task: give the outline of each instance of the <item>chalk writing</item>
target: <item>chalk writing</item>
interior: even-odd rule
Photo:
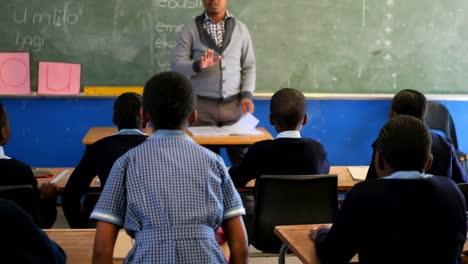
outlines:
[[[187,9],[199,8],[203,7],[202,1],[198,0],[153,0],[155,3],[155,5],[161,8],[178,9],[188,8]]]
[[[49,12],[29,12],[27,8],[24,8],[21,12],[15,9],[12,16],[13,20],[16,24],[25,24],[30,23],[35,25],[36,24],[54,25],[57,26],[73,25],[79,22],[79,15],[71,11],[64,5],[63,9],[59,8],[55,8]]]

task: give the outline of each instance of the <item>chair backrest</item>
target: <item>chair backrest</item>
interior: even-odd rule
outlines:
[[[465,202],[468,208],[468,183],[460,183],[456,185],[458,186],[458,187],[463,194],[465,199]]]
[[[259,178],[256,183],[255,204],[252,237],[250,241],[256,248],[264,252],[278,252],[282,244],[280,240],[274,233],[274,227],[280,225],[290,225],[324,223],[329,223],[333,222],[338,206],[337,189],[337,175],[264,175]]]
[[[96,228],[96,221],[92,219],[88,219],[91,214],[96,204],[99,199],[101,193],[99,192],[91,192],[86,194],[85,193],[83,200],[82,211],[83,223],[87,223],[87,227],[90,228]]]
[[[38,223],[39,217],[39,212],[37,207],[37,203],[34,202],[40,197],[34,197],[32,185],[24,184],[26,185],[14,185],[0,186],[0,198],[4,199],[9,200],[15,203],[32,216],[34,220]]]
[[[431,129],[442,131],[445,135],[448,138],[452,141],[455,149],[458,150],[458,142],[456,133],[455,126],[453,119],[450,113],[446,107],[442,104],[434,101],[429,101],[427,107],[427,111],[426,115],[425,120],[426,125]]]

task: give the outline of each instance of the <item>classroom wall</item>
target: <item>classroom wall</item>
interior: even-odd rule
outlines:
[[[112,113],[114,98],[93,98],[85,97],[59,98],[27,97],[25,98],[3,98],[2,100],[9,114],[11,127],[11,137],[5,149],[6,155],[19,159],[34,167],[74,167],[80,159],[84,150],[81,140],[90,126],[112,126]],[[332,165],[366,165],[370,162],[371,145],[381,127],[386,121],[390,104],[390,100],[343,100],[309,99],[308,106],[309,123],[302,130],[303,137],[310,137],[320,140],[324,145],[329,155],[329,159]],[[465,111],[468,107],[468,101],[443,101],[454,117],[461,151],[468,151],[468,116]],[[261,120],[259,125],[268,129],[275,136],[274,128],[268,123],[269,105],[269,100],[255,100],[255,115]]]

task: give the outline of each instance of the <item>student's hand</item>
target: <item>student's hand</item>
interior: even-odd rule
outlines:
[[[245,98],[241,100],[241,108],[243,113],[247,113],[248,112],[252,114],[253,114],[254,110],[254,105],[252,100],[250,99]]]
[[[214,53],[213,49],[208,49],[201,58],[200,61],[200,69],[203,70],[212,66],[222,59],[222,56],[220,55],[213,57]]]
[[[312,240],[315,240],[318,234],[318,232],[322,229],[331,228],[331,224],[327,224],[329,225],[322,225],[317,228],[313,228],[310,232],[310,236]]]
[[[58,190],[56,185],[52,183],[43,183],[40,190],[40,199],[43,200],[48,200],[53,199],[51,200],[57,199],[58,194]]]

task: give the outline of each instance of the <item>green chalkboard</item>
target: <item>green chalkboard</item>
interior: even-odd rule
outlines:
[[[252,35],[257,61],[257,92],[273,92],[281,87],[290,86],[308,93],[391,93],[404,88],[418,89],[427,93],[468,93],[468,30],[468,0],[283,0],[229,0],[229,10],[247,25]],[[34,91],[37,84],[37,66],[39,61],[69,62],[82,64],[82,86],[142,86],[152,73],[169,69],[172,50],[176,43],[177,34],[183,24],[203,11],[202,0],[3,0],[0,12],[0,51],[31,51],[31,78]]]

